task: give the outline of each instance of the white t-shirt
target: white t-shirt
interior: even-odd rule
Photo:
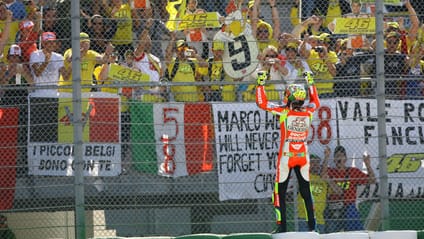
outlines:
[[[286,63],[286,65],[285,65],[288,70],[288,74],[289,75],[285,76],[285,80],[286,80],[288,85],[289,84],[299,83],[299,80],[301,80],[301,83],[304,83],[304,79],[303,74],[305,72],[311,72],[310,68],[306,61],[305,60],[301,60],[302,66],[303,66],[303,70],[302,72],[298,72],[300,71],[294,67],[296,66],[292,65],[288,60]],[[298,80],[298,82],[295,81]]]
[[[53,52],[49,63],[41,75],[37,77],[32,69],[32,65],[36,63],[43,63],[45,60],[45,56],[42,50],[38,50],[33,52],[30,56],[30,62],[31,70],[33,75],[35,86],[58,85],[60,74],[58,70],[64,66],[64,58],[60,53]],[[57,89],[36,89],[37,92],[43,91],[44,92],[57,92]]]
[[[155,65],[149,61],[148,57],[149,56],[145,53],[144,52],[140,58],[134,58],[133,67],[141,72],[149,75],[150,77],[150,81],[153,82],[159,82],[160,78],[159,73],[155,67]],[[161,64],[159,58],[153,55],[150,55],[153,61],[155,61],[159,67]]]

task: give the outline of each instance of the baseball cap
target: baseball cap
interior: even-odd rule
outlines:
[[[134,51],[128,49],[128,50],[125,51],[124,55],[125,57],[130,56],[134,56]]]
[[[399,29],[399,23],[397,22],[387,22],[387,27],[396,28],[394,29]]]
[[[176,42],[176,46],[175,44],[176,48],[178,48],[183,46],[187,46],[187,44],[185,40],[181,39],[177,41]]]
[[[254,2],[256,1],[252,0],[248,2],[248,7],[249,9],[253,7],[254,6]]]
[[[25,29],[29,29],[28,30],[33,28],[34,27],[34,23],[32,21],[28,20],[23,20],[25,21],[21,21],[19,25],[19,29],[21,30]]]
[[[330,40],[330,34],[328,33],[323,33],[319,35],[319,39],[324,42],[329,42]]]
[[[53,32],[44,32],[42,35],[42,41],[52,41],[56,40],[56,34]]]
[[[395,31],[393,31],[389,32],[386,36],[386,38],[394,37],[399,38],[400,38],[400,34],[399,33]]]
[[[298,48],[298,44],[294,42],[289,42],[286,46],[286,48],[290,48],[297,49]]]
[[[83,32],[81,32],[80,35],[80,41],[83,42],[87,42],[88,41],[89,42],[90,41],[89,36],[87,33]]]
[[[224,42],[216,40],[214,42],[213,40],[212,49],[215,50],[224,50]]]
[[[15,44],[14,44],[10,46],[9,52],[9,56],[21,56],[21,49],[19,45]]]

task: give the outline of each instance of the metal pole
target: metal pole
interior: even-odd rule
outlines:
[[[75,192],[75,239],[86,239],[85,222],[84,193],[84,183],[83,166],[84,162],[83,157],[83,142],[82,136],[83,124],[82,120],[81,79],[81,70],[80,39],[79,35],[80,31],[80,0],[71,1],[71,28],[72,50],[72,90],[74,117],[73,116],[74,150],[74,160],[75,170],[74,174]]]
[[[384,64],[384,24],[383,19],[384,15],[383,10],[383,0],[375,0],[376,8],[376,71],[376,77],[377,85],[376,89],[378,124],[378,154],[379,158],[380,192],[380,201],[382,210],[381,211],[380,220],[382,223],[382,230],[389,230],[389,224],[388,220],[389,216],[388,184],[387,161],[386,163],[387,155],[386,136],[387,138],[386,127],[385,102],[385,87]]]

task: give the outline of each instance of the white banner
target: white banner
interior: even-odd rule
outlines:
[[[74,121],[73,114],[74,116],[72,97],[72,93],[56,93],[52,92],[49,94],[44,94],[33,93],[28,98],[28,159],[29,175],[57,176],[73,176],[75,167],[74,162],[73,125]],[[82,111],[81,119],[83,123],[82,137],[83,145],[84,176],[118,176],[121,172],[121,141],[120,137],[121,133],[120,128],[120,99],[118,95],[114,94],[99,92],[92,93],[82,93],[81,105]]]
[[[28,143],[29,165],[29,174],[32,175],[57,176],[73,176],[75,168],[74,163],[74,149],[72,144],[40,143]],[[116,176],[120,174],[121,170],[121,148],[120,144],[92,143],[83,144],[83,154],[84,164],[83,166],[84,176]]]
[[[280,140],[279,124],[274,116],[260,109],[253,103],[240,103],[238,104],[213,104],[213,113],[215,129],[216,150],[220,200],[259,198],[270,197],[273,189],[275,166]],[[323,157],[324,148],[328,145],[332,150],[339,144],[345,147],[349,160],[347,164],[366,170],[362,162],[363,151],[367,151],[372,156],[372,165],[377,178],[379,174],[378,164],[379,160],[376,156],[378,155],[377,112],[375,100],[363,99],[340,98],[336,99],[321,100],[321,107],[315,113],[308,141],[310,152]],[[424,152],[421,147],[424,143],[424,135],[423,126],[419,126],[424,119],[424,103],[417,101],[391,101],[386,102],[387,153],[388,157],[387,161],[389,176],[389,191],[391,197],[400,198],[420,195],[424,194],[423,186],[424,170],[422,163]],[[370,198],[377,193],[375,184],[370,187],[359,189],[358,196],[362,199]],[[330,165],[333,165],[331,156]]]

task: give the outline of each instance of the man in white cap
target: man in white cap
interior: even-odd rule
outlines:
[[[64,67],[64,57],[60,54],[54,51],[56,48],[56,37],[55,33],[51,32],[44,32],[41,39],[42,49],[34,51],[30,56],[30,66],[33,74],[35,86],[57,85],[59,80],[59,75],[69,77],[69,71],[66,71]],[[43,93],[48,93],[56,95],[58,89],[47,88],[49,89],[36,88],[34,92]]]

